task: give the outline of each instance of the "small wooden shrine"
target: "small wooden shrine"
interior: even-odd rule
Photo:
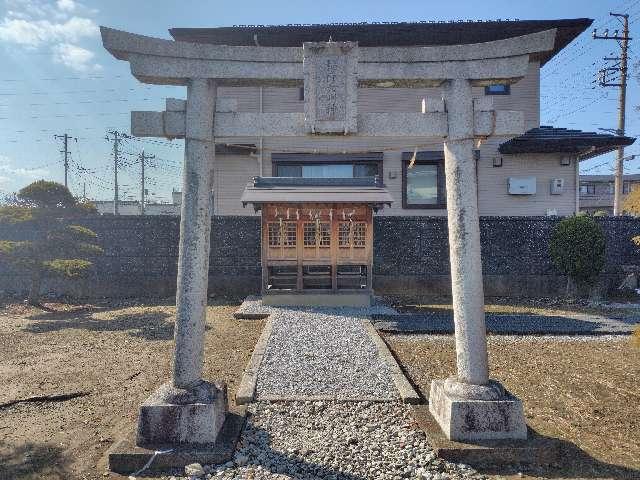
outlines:
[[[262,234],[261,238],[263,303],[274,305],[311,305],[360,306],[370,304],[372,296],[373,243],[373,212],[393,201],[377,177],[340,179],[334,178],[312,178],[256,177],[246,188],[242,198],[243,204],[251,204],[262,213]]]

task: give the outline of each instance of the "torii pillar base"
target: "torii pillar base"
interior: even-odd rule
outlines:
[[[447,438],[454,441],[469,442],[488,440],[525,440],[527,436],[527,429],[525,421],[522,402],[503,388],[499,383],[492,380],[485,386],[462,384],[453,377],[446,380],[434,380],[431,385],[429,400],[429,410]]]
[[[144,473],[165,473],[180,469],[191,463],[212,464],[219,464],[227,462],[232,458],[246,418],[246,406],[238,406],[228,410],[226,386],[222,383],[203,382],[192,390],[177,389],[170,383],[164,384],[149,397],[140,407],[137,431],[132,428],[125,437],[113,445],[107,453],[106,458],[109,470],[120,474],[129,475],[144,469]]]
[[[149,397],[140,407],[136,443],[140,446],[163,444],[211,444],[215,442],[225,420],[227,409],[227,399],[226,384],[217,385],[203,381],[197,386],[189,390],[178,389],[170,383],[164,384]]]

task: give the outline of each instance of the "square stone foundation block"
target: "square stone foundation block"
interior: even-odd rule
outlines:
[[[171,444],[142,447],[136,444],[136,435],[132,428],[128,435],[113,445],[107,453],[109,469],[114,472],[124,475],[129,475],[138,471],[146,466],[143,474],[154,473],[182,473],[185,466],[195,462],[205,465],[224,463],[232,459],[236,446],[241,434],[246,418],[246,407],[236,407],[228,412],[223,426],[218,435],[214,444],[183,444],[179,445]]]
[[[136,443],[140,446],[163,444],[179,445],[184,444],[214,444],[224,422],[228,408],[227,399],[226,385],[203,382],[191,390],[183,390],[177,389],[170,383],[164,384],[143,403],[140,408]]]
[[[426,405],[412,405],[411,410],[412,416],[421,430],[425,433],[434,452],[438,457],[449,461],[468,464],[480,469],[488,467],[517,464],[524,464],[547,465],[560,461],[561,443],[558,439],[543,436],[530,429],[526,440],[479,440],[471,443],[454,441],[447,438]]]
[[[454,397],[446,392],[444,386],[445,380],[434,380],[431,385],[429,403],[429,410],[440,426],[445,436],[450,440],[469,442],[481,440],[514,439],[527,439],[527,431],[521,400],[506,391],[504,398],[497,400],[477,400]]]

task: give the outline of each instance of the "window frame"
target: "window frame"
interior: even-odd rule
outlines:
[[[305,166],[332,165],[351,165],[355,167],[357,165],[375,165],[377,170],[376,176],[382,176],[382,161],[363,161],[359,160],[357,161],[321,162],[306,162],[284,161],[276,161],[272,162],[272,176],[278,177],[278,166],[300,166],[301,168]],[[365,178],[363,177],[350,177],[353,178]],[[295,178],[305,178],[301,176]]]
[[[440,151],[423,151],[416,153],[416,158],[415,165],[437,165],[437,203],[431,204],[412,204],[408,202],[407,193],[408,180],[407,176],[409,164],[414,152],[403,152],[402,157],[402,209],[419,209],[423,210],[446,209],[446,194],[445,183],[444,160],[444,152]]]
[[[501,84],[488,85],[484,87],[484,94],[490,96],[501,95],[503,96],[512,94],[511,93],[510,84],[505,84],[499,83]],[[498,86],[496,85],[504,86],[504,91],[497,92],[489,90],[493,86]]]
[[[579,194],[582,196],[595,196],[596,194],[596,184],[592,182],[583,182],[585,183],[580,183],[579,188]],[[586,190],[584,193],[582,190],[584,186]],[[591,188],[592,192],[588,192]]]

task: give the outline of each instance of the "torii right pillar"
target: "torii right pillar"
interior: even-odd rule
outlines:
[[[429,404],[430,411],[449,440],[470,442],[491,439],[527,439],[527,430],[521,401],[505,390],[500,383],[489,379],[482,274],[480,235],[477,198],[476,163],[474,155],[474,107],[471,82],[465,79],[452,79],[445,85],[445,99],[448,118],[448,135],[444,144],[451,274],[457,363],[457,375],[443,380],[434,380],[431,385]]]

